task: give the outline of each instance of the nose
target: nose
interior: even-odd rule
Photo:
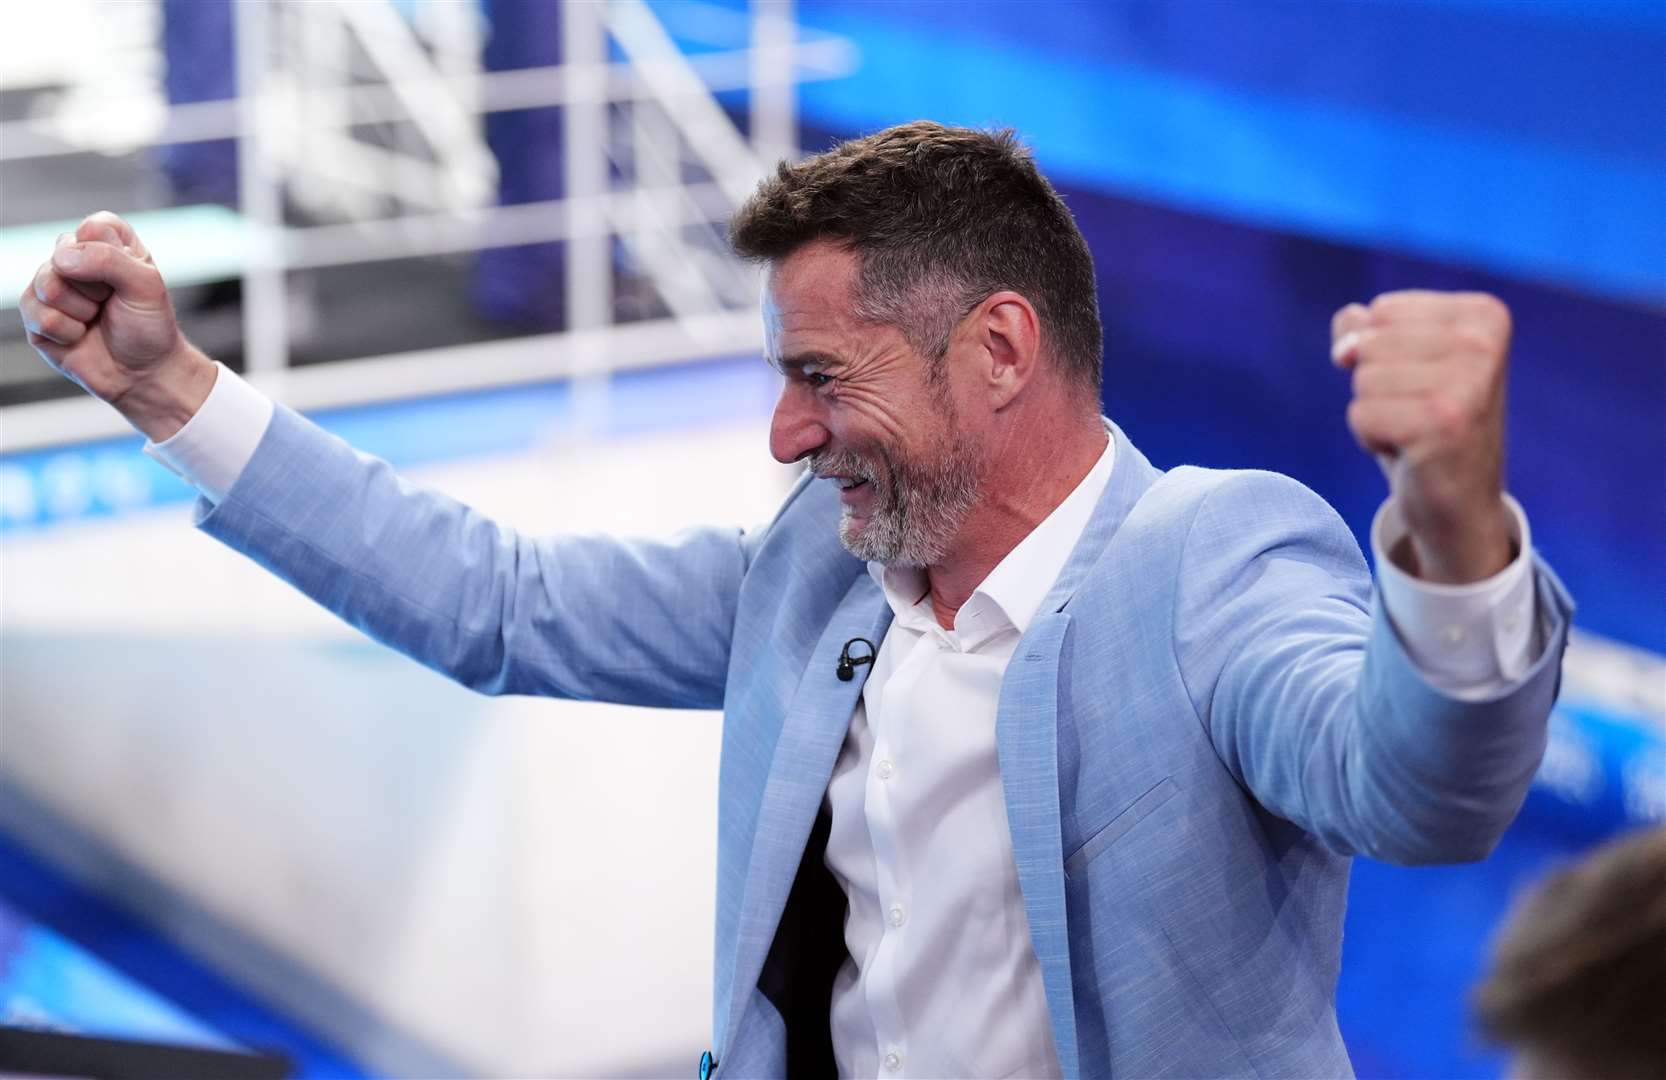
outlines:
[[[776,460],[783,463],[791,463],[817,451],[828,441],[829,434],[820,415],[819,404],[806,386],[787,380],[784,384],[772,418],[770,434],[770,451]]]

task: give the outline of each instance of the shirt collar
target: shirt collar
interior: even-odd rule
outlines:
[[[955,632],[964,647],[969,648],[1008,627],[1024,633],[1081,537],[1110,478],[1116,456],[1114,435],[1091,470],[1052,512],[997,564],[956,615]],[[881,588],[899,624],[917,629],[936,628],[924,570],[908,567],[886,568],[882,563],[870,562],[867,570]]]

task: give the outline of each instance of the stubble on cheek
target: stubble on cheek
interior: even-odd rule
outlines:
[[[971,509],[981,485],[976,453],[968,444],[950,437],[923,461],[902,457],[883,446],[861,453],[844,452],[815,461],[817,471],[866,477],[871,489],[865,514],[843,506],[839,526],[840,542],[856,557],[889,565],[926,567],[940,560]]]
[[[877,450],[873,455],[849,455],[842,460],[858,468],[867,481],[869,506],[864,514],[849,506],[843,507],[840,524],[840,537],[846,548],[859,557],[876,561],[885,561],[903,532],[899,503],[907,502],[900,494],[894,465],[889,455]]]
[[[931,521],[943,478],[915,462],[902,460],[882,448],[866,461],[872,490],[869,512],[858,524],[856,515],[848,509],[841,520],[841,539],[851,553],[863,559],[898,566],[926,567],[941,558],[947,540],[940,523]]]

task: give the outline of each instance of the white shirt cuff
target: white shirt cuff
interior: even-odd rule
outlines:
[[[1517,685],[1542,648],[1534,638],[1536,598],[1531,563],[1530,527],[1518,502],[1506,493],[1518,555],[1505,569],[1482,581],[1459,585],[1430,583],[1413,577],[1393,564],[1388,554],[1409,533],[1395,499],[1389,498],[1378,511],[1370,530],[1382,604],[1411,660],[1434,687],[1460,700],[1478,700],[1502,694]]]
[[[192,484],[204,497],[216,504],[223,500],[251,459],[270,422],[274,407],[271,400],[222,364],[216,363],[217,378],[205,402],[177,433],[160,443],[146,442],[143,452]]]

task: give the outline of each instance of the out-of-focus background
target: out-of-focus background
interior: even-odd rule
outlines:
[[[908,118],[1017,127],[1067,199],[1095,251],[1106,327],[1106,409],[1156,463],[1277,468],[1318,489],[1363,537],[1384,485],[1345,430],[1346,381],[1327,364],[1328,315],[1342,303],[1409,286],[1494,291],[1515,310],[1508,483],[1580,607],[1549,753],[1520,819],[1487,863],[1431,870],[1356,863],[1338,1007],[1362,1076],[1497,1076],[1501,1060],[1471,1034],[1464,1005],[1490,930],[1520,885],[1620,829],[1666,816],[1666,10],[1657,2],[1058,2],[873,4],[856,0],[285,0],[58,0],[8,6],[0,49],[0,767],[0,1023],[283,1056],[295,1075],[685,1075],[709,1041],[718,716],[474,696],[354,634],[189,527],[189,493],[111,413],[52,376],[25,345],[14,301],[60,232],[99,207],[132,219],[171,283],[187,334],[214,356],[408,474],[527,529],[666,533],[688,523],[764,521],[792,478],[765,451],[775,378],[758,358],[757,276],[726,253],[723,220],[772,164]]]

